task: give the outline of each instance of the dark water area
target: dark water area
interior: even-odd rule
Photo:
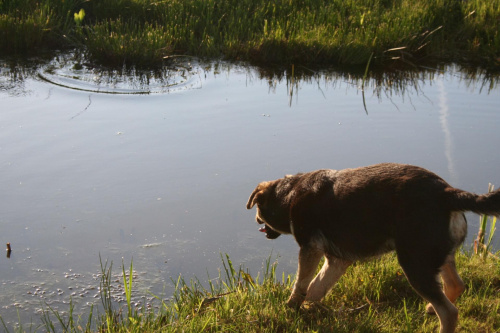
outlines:
[[[278,262],[278,272],[295,273],[298,248],[291,236],[269,241],[258,230],[253,211],[245,210],[246,201],[257,183],[290,174],[322,168],[340,169],[384,162],[416,164],[434,171],[454,186],[478,193],[487,192],[489,182],[500,186],[498,145],[500,141],[500,90],[497,78],[478,72],[467,72],[452,66],[409,72],[395,72],[367,79],[363,84],[362,77],[345,73],[304,71],[300,74],[270,75],[258,69],[239,64],[184,62],[157,73],[105,71],[67,62],[63,58],[29,67],[13,67],[0,63],[0,244],[12,244],[10,257],[0,256],[0,315],[11,328],[18,322],[17,311],[23,323],[39,323],[42,304],[63,312],[68,311],[70,296],[78,313],[86,313],[92,304],[99,306],[100,257],[114,266],[115,302],[123,301],[121,282],[121,263],[134,264],[134,302],[139,306],[154,306],[152,293],[166,299],[172,294],[174,281],[180,274],[187,280],[196,277],[202,281],[218,276],[221,265],[220,255],[227,253],[235,265],[243,264],[255,276],[269,256]],[[470,214],[466,248],[470,248],[478,227],[478,215]],[[497,233],[493,242],[494,249],[500,249],[500,237]]]

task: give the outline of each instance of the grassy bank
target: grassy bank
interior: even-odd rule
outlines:
[[[374,261],[355,265],[348,270],[321,305],[306,304],[298,311],[288,309],[285,304],[291,290],[294,276],[276,276],[276,262],[267,261],[260,276],[253,276],[233,265],[228,257],[224,257],[221,268],[221,276],[217,281],[213,281],[205,288],[197,281],[187,282],[180,277],[176,282],[176,292],[171,301],[162,301],[159,310],[136,310],[130,302],[131,281],[128,273],[123,270],[123,282],[129,303],[121,308],[113,308],[109,290],[111,272],[109,268],[104,267],[101,285],[102,310],[84,318],[74,318],[70,309],[69,316],[62,316],[47,309],[43,317],[44,326],[37,329],[21,328],[15,332],[33,331],[48,332],[64,331],[71,332],[273,332],[436,332],[440,325],[436,317],[424,314],[425,303],[410,287],[393,254]],[[460,312],[459,329],[465,332],[496,332],[500,330],[500,264],[497,259],[490,257],[485,260],[475,255],[460,253],[457,259],[459,271],[467,287],[457,304]]]
[[[164,61],[164,57],[180,55],[247,60],[260,64],[341,65],[364,65],[373,53],[373,63],[387,65],[395,63],[417,63],[428,60],[440,60],[498,66],[500,54],[500,34],[499,30],[500,0],[469,0],[465,1],[445,0],[362,0],[358,1],[324,0],[171,0],[167,1],[145,0],[0,0],[0,52],[4,54],[37,53],[44,49],[79,47],[92,61],[110,66],[135,65],[145,67],[159,67]]]

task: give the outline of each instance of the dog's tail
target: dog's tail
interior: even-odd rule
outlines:
[[[471,211],[480,214],[500,216],[500,189],[483,195],[479,195],[450,187],[445,190],[446,194],[446,200],[449,208],[453,211],[463,211],[461,212]]]

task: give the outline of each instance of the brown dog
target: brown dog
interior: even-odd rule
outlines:
[[[427,311],[437,313],[440,321],[440,332],[454,332],[458,321],[458,310],[453,304],[463,291],[465,287],[455,268],[454,253],[466,237],[467,223],[463,212],[470,211],[482,214],[500,215],[500,191],[482,195],[477,195],[454,188],[434,173],[416,166],[387,163],[354,169],[337,170],[320,170],[260,183],[252,193],[247,204],[247,210],[257,205],[256,221],[266,226],[260,229],[272,240],[282,234],[292,234],[300,246],[297,278],[287,305],[299,308],[303,301],[320,301],[353,261],[373,257],[395,250],[400,264],[413,288],[428,302]],[[327,258],[321,270],[313,280],[316,269],[323,255]],[[442,289],[436,277],[440,274],[444,284]]]

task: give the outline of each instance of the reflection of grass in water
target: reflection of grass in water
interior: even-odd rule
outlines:
[[[328,331],[343,332],[391,332],[405,330],[413,332],[434,332],[440,326],[436,317],[424,315],[425,303],[409,285],[394,255],[388,255],[373,261],[353,265],[321,304],[306,304],[297,312],[285,306],[295,276],[284,274],[280,277],[276,275],[276,262],[272,262],[270,257],[265,263],[263,274],[254,277],[241,267],[237,269],[226,254],[222,257],[222,271],[217,279],[208,279],[208,288],[197,279],[188,282],[181,276],[173,282],[176,289],[169,302],[156,297],[161,307],[157,309],[134,308],[127,295],[127,311],[113,307],[111,300],[111,265],[102,265],[101,296],[104,312],[98,315],[92,306],[88,317],[76,317],[70,303],[68,314],[64,316],[49,308],[44,311],[42,332],[66,331],[71,332],[192,332],[211,331],[256,332]],[[500,291],[500,264],[492,258],[483,259],[461,251],[457,256],[457,265],[468,290],[459,298],[457,306],[460,312],[460,329],[465,331],[492,332],[500,328],[500,303],[497,296]],[[122,271],[126,294],[131,295],[132,281],[123,267]],[[13,332],[27,332],[21,327]],[[5,330],[9,332],[0,316]]]
[[[91,58],[100,63],[119,67],[123,65],[160,66],[164,57],[178,54],[250,60],[267,64],[348,64],[365,65],[372,53],[374,62],[387,64],[395,61],[413,64],[419,59],[437,58],[455,61],[496,64],[500,48],[500,37],[497,19],[500,14],[500,0],[453,1],[449,0],[354,1],[332,0],[277,1],[257,0],[173,0],[169,1],[129,0],[90,1],[72,0],[61,1],[49,0],[41,1],[26,0],[0,2],[0,48],[5,53],[28,52],[41,46],[55,46],[82,45]]]
[[[321,69],[302,65],[286,67],[254,67],[226,61],[197,62],[189,64],[185,62],[186,58],[178,57],[168,66],[154,70],[149,70],[130,68],[114,69],[95,67],[87,63],[81,55],[69,53],[58,56],[49,62],[0,62],[2,69],[0,73],[0,90],[12,95],[22,95],[27,93],[23,83],[27,79],[42,79],[51,83],[72,89],[93,92],[116,94],[136,94],[167,93],[183,90],[196,89],[202,86],[200,79],[204,73],[229,73],[233,71],[246,74],[249,81],[266,80],[270,90],[276,92],[279,85],[286,84],[290,104],[294,101],[293,97],[300,98],[300,84],[315,85],[319,91],[348,87],[360,91],[366,95],[372,94],[381,100],[386,99],[390,101],[396,97],[411,97],[414,93],[421,94],[424,87],[438,79],[443,74],[450,75],[478,94],[487,93],[497,88],[500,81],[500,74],[478,68],[454,66],[423,67],[403,70],[393,69],[383,69],[370,63],[363,68],[352,68]],[[83,64],[83,68],[77,72],[73,71],[74,64]],[[61,77],[71,79],[62,81]]]
[[[293,101],[292,97],[300,98],[300,84],[314,84],[322,93],[324,89],[335,89],[347,84],[367,94],[371,94],[381,99],[391,100],[395,97],[410,97],[414,93],[420,94],[424,86],[437,80],[439,76],[446,73],[454,77],[476,93],[487,93],[497,88],[500,81],[498,73],[478,68],[454,66],[423,67],[403,70],[393,69],[383,69],[370,63],[363,68],[348,67],[332,69],[322,69],[302,65],[286,67],[255,67],[224,61],[199,62],[188,64],[183,57],[176,57],[170,65],[156,70],[149,70],[130,68],[114,69],[94,67],[86,62],[82,56],[74,53],[61,54],[49,62],[38,61],[10,62],[0,62],[2,69],[0,73],[0,89],[11,95],[21,95],[26,94],[23,83],[27,79],[42,79],[67,88],[93,92],[128,94],[165,93],[202,87],[198,80],[204,73],[216,73],[236,71],[240,73],[245,72],[249,81],[266,80],[271,91],[276,91],[277,87],[284,82],[286,84],[290,103]],[[73,65],[84,63],[83,68],[78,72],[72,72]],[[60,83],[59,77],[71,77],[71,80]],[[59,74],[55,69],[63,69],[63,75]],[[79,86],[80,81],[83,85]]]

